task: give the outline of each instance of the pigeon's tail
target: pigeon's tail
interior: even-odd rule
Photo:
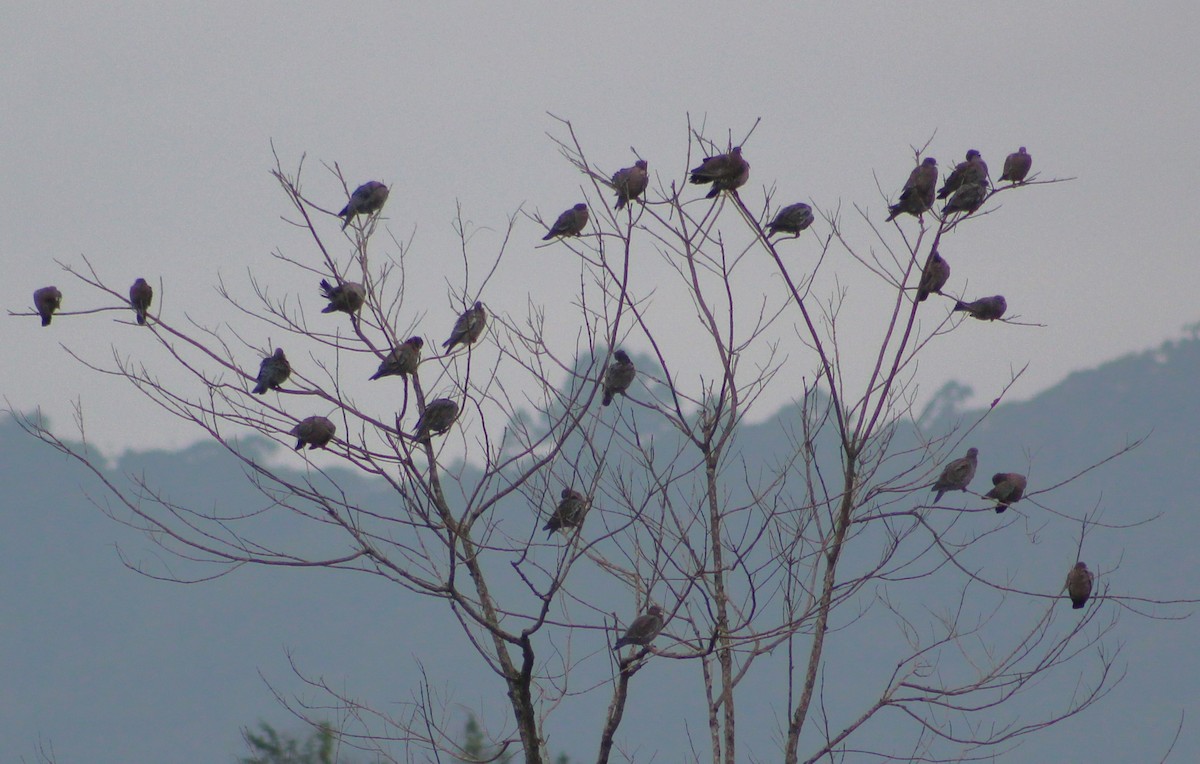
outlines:
[[[442,347],[449,352],[453,347],[456,343],[456,338],[451,338],[442,343]]]
[[[369,381],[373,381],[385,376],[385,370],[379,370],[369,378]]]
[[[919,289],[916,298],[917,302],[923,302],[927,300],[931,292],[923,289]]]
[[[50,325],[52,317],[52,314],[44,314],[41,318],[41,325],[44,327]]]
[[[1078,602],[1073,602],[1072,607],[1074,609],[1083,609],[1085,606],[1085,601],[1080,601]]]
[[[320,311],[323,313],[331,313],[336,311],[339,309],[333,304],[327,306]]]
[[[933,503],[935,504],[939,503],[941,499],[945,492],[944,490],[937,490]]]
[[[302,450],[302,449],[304,445],[304,441],[302,438],[298,438],[295,448],[296,451]]]
[[[619,210],[626,206],[627,200],[623,196],[619,196],[614,209]]]
[[[623,637],[618,639],[613,648],[615,650],[619,650],[625,646],[632,643],[628,641]]]
[[[951,189],[947,186],[943,186],[937,193],[937,199],[945,199],[951,194]]]
[[[145,325],[146,321],[146,312],[142,309],[136,309],[136,320],[139,325]]]
[[[602,402],[602,406],[609,406],[612,402],[614,398],[614,393],[610,391],[605,391]]]
[[[1002,514],[1007,510],[1009,505],[1005,503],[998,503],[995,508],[995,512],[998,514]]]
[[[960,300],[957,300],[953,309],[955,311],[969,311],[970,309],[968,305]]]
[[[706,194],[705,198],[710,199],[715,197],[719,194],[721,189],[717,188],[715,182],[713,188]]]
[[[268,389],[266,383],[262,382],[258,382],[255,387],[252,391],[253,394],[261,395],[265,395]]]
[[[889,206],[889,211],[890,213],[885,222],[890,222],[896,218],[902,212],[900,204],[897,204]]]

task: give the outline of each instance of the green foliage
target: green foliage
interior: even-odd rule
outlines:
[[[253,756],[239,759],[239,764],[340,764],[335,755],[335,730],[328,725],[322,724],[306,738],[302,740],[288,734],[282,735],[266,722],[260,722],[258,733],[243,729],[243,738],[252,750]]]
[[[470,714],[466,722],[461,747],[464,758],[455,758],[459,764],[474,764],[478,762],[490,762],[494,761],[500,764],[507,764],[512,761],[512,754],[498,755],[500,750],[499,746],[493,746],[488,744],[482,729],[474,715]]]
[[[461,746],[462,754],[467,758],[455,758],[456,764],[477,764],[481,762],[494,762],[498,764],[511,764],[514,760],[513,753],[505,753],[499,756],[500,746],[489,745],[481,727],[472,713],[466,721]],[[560,753],[554,760],[554,764],[570,764],[569,758],[566,753]]]

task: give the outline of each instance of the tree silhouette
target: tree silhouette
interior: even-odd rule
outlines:
[[[246,564],[354,571],[386,579],[410,594],[444,602],[447,628],[460,627],[509,710],[512,724],[496,734],[473,729],[466,751],[426,681],[401,713],[370,707],[313,678],[335,708],[354,708],[362,729],[339,731],[340,740],[396,762],[425,749],[456,757],[548,761],[546,726],[584,694],[609,693],[607,716],[595,728],[598,762],[655,748],[655,740],[623,741],[620,732],[640,672],[657,660],[678,661],[695,670],[705,710],[687,721],[693,758],[732,763],[772,745],[788,763],[843,755],[945,762],[999,755],[1023,737],[1084,711],[1113,687],[1117,615],[1182,602],[1116,595],[1100,569],[1087,609],[1073,614],[1062,581],[1075,558],[1048,572],[1041,589],[1022,589],[977,562],[990,545],[1022,543],[1012,529],[1029,506],[1052,510],[1056,530],[1081,548],[1088,533],[1122,529],[1054,503],[1054,492],[1079,475],[1040,476],[1003,517],[971,486],[934,504],[930,488],[948,461],[972,446],[988,457],[975,421],[950,432],[926,432],[914,410],[921,352],[961,330],[1031,331],[1018,295],[1008,295],[1013,310],[984,325],[954,311],[969,263],[954,260],[954,238],[996,209],[995,197],[1060,181],[1031,177],[999,187],[977,179],[971,197],[944,214],[924,203],[906,206],[886,224],[883,208],[844,214],[810,199],[815,220],[772,226],[780,209],[773,186],[753,186],[770,162],[753,156],[752,133],[717,144],[689,125],[685,167],[708,168],[709,197],[648,159],[649,187],[620,209],[612,209],[614,170],[630,163],[627,156],[593,164],[568,121],[560,121],[556,147],[579,176],[590,215],[570,218],[569,235],[541,242],[552,221],[528,213],[539,225],[529,233],[516,213],[488,252],[459,213],[461,267],[444,265],[450,305],[442,310],[405,289],[411,245],[382,235],[387,208],[338,219],[340,201],[310,199],[302,190],[303,161],[289,173],[277,156],[274,174],[310,247],[299,257],[277,252],[272,267],[310,274],[313,294],[276,294],[254,275],[247,295],[222,282],[220,292],[241,323],[176,321],[162,303],[146,323],[161,351],[154,359],[79,360],[95,372],[121,375],[164,410],[191,423],[238,457],[264,497],[261,509],[176,506],[139,475],[129,491],[81,451],[27,416],[25,428],[92,467],[135,524],[170,552],[221,573]],[[511,264],[516,239],[578,262],[578,278],[554,305],[521,305],[493,283]],[[296,424],[317,414],[337,425],[325,452],[298,451],[308,470],[299,481],[238,446],[237,435],[255,431],[291,449]],[[781,390],[791,398],[771,463],[747,461],[738,440],[765,397]],[[781,726],[773,740],[739,740],[738,714],[748,692],[759,703],[765,676]],[[388,484],[394,504],[368,508],[338,485],[333,462]],[[870,687],[849,686],[828,672],[834,643],[861,656],[876,680]],[[117,310],[129,311],[124,296],[87,260],[64,268]],[[252,396],[260,361],[285,348],[292,372],[276,391]],[[419,366],[379,382],[368,380],[406,340],[424,337]],[[629,352],[637,377],[609,406],[600,405],[616,351]],[[662,609],[662,632],[613,652],[618,636],[653,605]],[[300,547],[262,530],[259,515],[285,515],[315,530]],[[867,347],[840,332],[860,310],[859,299],[884,316]],[[845,268],[871,273],[880,288],[861,298],[840,287],[831,272]],[[362,304],[322,314],[330,293],[347,284],[362,285]],[[359,404],[360,390],[394,384],[394,410]],[[486,319],[439,355],[431,351],[476,309]],[[570,491],[582,497],[565,523],[551,520]],[[159,380],[160,363],[187,374],[186,386]],[[876,720],[885,714],[905,732],[880,736]],[[954,269],[922,280],[930,262]],[[998,402],[1021,374],[994,390]],[[929,145],[913,151],[919,167]]]

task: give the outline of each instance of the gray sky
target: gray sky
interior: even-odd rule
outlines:
[[[287,168],[307,154],[305,191],[337,210],[345,197],[320,162],[338,163],[352,184],[375,178],[392,184],[387,226],[400,241],[413,237],[406,310],[427,337],[441,339],[455,316],[445,286],[463,283],[452,223],[458,203],[478,232],[479,253],[494,251],[508,216],[520,207],[552,217],[579,199],[581,183],[544,133],[563,134],[547,112],[571,118],[593,161],[607,170],[630,164],[632,145],[665,183],[684,177],[688,114],[718,141],[763,120],[745,149],[753,171],[742,198],[759,209],[764,186],[777,185],[777,203],[808,199],[827,209],[842,204],[847,232],[865,247],[872,242],[851,205],[865,205],[878,223],[886,213],[874,180],[895,195],[913,164],[911,148],[937,132],[930,150],[944,168],[978,147],[998,177],[1004,154],[1026,144],[1042,177],[1078,177],[1078,181],[1002,195],[1003,210],[962,230],[942,248],[954,271],[948,288],[973,295],[1005,293],[1013,312],[1046,328],[969,325],[928,350],[919,374],[925,396],[952,378],[974,385],[979,399],[991,399],[1012,369],[1031,364],[1015,396],[1028,397],[1073,371],[1161,341],[1200,319],[1194,306],[1196,226],[1175,200],[1191,198],[1190,170],[1200,165],[1194,33],[1200,11],[1191,3],[987,5],[834,4],[828,8],[780,2],[734,11],[712,4],[373,4],[332,13],[329,3],[226,4],[219,8],[149,3],[120,6],[6,4],[0,11],[0,39],[6,52],[0,95],[5,150],[0,175],[0,253],[7,270],[6,310],[27,310],[32,289],[53,283],[65,291],[64,311],[97,306],[100,300],[57,268],[55,258],[78,264],[84,254],[122,291],[138,275],[164,285],[155,302],[175,323],[234,321],[251,341],[267,344],[270,332],[231,316],[212,288],[220,276],[247,296],[246,271],[319,307],[314,280],[269,258],[273,250],[316,262],[310,246],[279,218],[288,206],[269,175],[272,139]],[[0,369],[0,390],[18,410],[40,405],[65,426],[73,398],[81,397],[90,437],[105,448],[182,444],[197,437],[118,382],[83,371],[57,344],[61,342],[100,363],[111,359],[110,348],[154,363],[149,336],[107,314],[61,318],[43,330],[34,319],[0,316],[11,362]],[[522,218],[506,259],[484,298],[493,309],[523,316],[527,295],[553,309],[558,285],[579,275],[565,247],[534,248],[544,231]],[[847,344],[877,337],[880,323],[865,303],[878,285],[843,253],[834,253],[818,286],[846,285],[858,300],[842,321]],[[816,254],[815,237],[788,244],[798,263]],[[758,413],[766,417],[789,393],[781,387]],[[659,302],[660,320],[691,307]],[[686,352],[688,337],[668,336],[674,353]]]

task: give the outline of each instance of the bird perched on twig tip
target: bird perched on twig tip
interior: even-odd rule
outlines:
[[[977,464],[978,448],[970,447],[963,458],[956,459],[947,464],[931,488],[936,492],[934,503],[938,503],[944,494],[949,491],[966,491],[969,484],[975,475]]]
[[[33,294],[33,300],[35,308],[41,319],[42,327],[50,325],[53,313],[61,307],[62,293],[54,286],[48,286],[36,290]]]
[[[707,193],[705,198],[714,198],[722,190],[735,191],[748,181],[750,165],[742,156],[742,150],[739,146],[734,148],[728,153],[705,158],[701,164],[690,171],[690,183],[695,184],[712,184],[711,190]]]
[[[613,649],[618,650],[627,645],[648,646],[661,631],[664,625],[663,610],[657,605],[651,605],[645,614],[638,616],[629,626],[622,637],[617,640]]]
[[[278,390],[291,374],[290,364],[281,348],[275,348],[273,355],[263,358],[260,364],[260,368],[256,380],[256,387],[251,391],[255,394],[264,395],[269,389]]]
[[[129,289],[129,298],[130,304],[135,312],[137,323],[142,326],[146,323],[147,311],[151,304],[153,297],[153,290],[150,284],[143,278],[138,278]]]

